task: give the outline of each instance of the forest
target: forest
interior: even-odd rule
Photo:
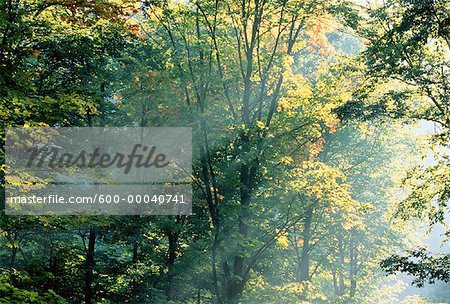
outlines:
[[[450,303],[450,247],[449,242],[450,152],[450,0],[0,0],[0,180],[1,184],[0,243],[0,303],[48,304],[65,303],[218,303],[405,304]],[[5,215],[5,185],[17,182],[5,162],[6,128],[91,127],[192,127],[192,213],[188,215]]]

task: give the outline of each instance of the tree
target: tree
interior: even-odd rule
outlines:
[[[253,249],[251,237],[259,229],[251,226],[255,193],[264,185],[265,179],[262,169],[270,158],[270,146],[275,144],[270,136],[283,136],[281,132],[298,132],[279,128],[276,124],[276,115],[282,98],[286,109],[297,106],[289,104],[297,98],[306,98],[299,89],[299,76],[292,72],[292,59],[297,52],[297,42],[310,38],[310,43],[317,46],[317,36],[324,38],[311,15],[337,15],[345,11],[336,9],[342,3],[308,2],[274,2],[262,1],[226,2],[203,1],[186,5],[182,4],[148,3],[145,9],[149,21],[158,25],[155,33],[149,33],[150,38],[160,35],[160,29],[164,30],[164,35],[158,42],[167,41],[167,48],[172,56],[169,60],[177,73],[186,104],[193,115],[193,122],[198,128],[199,177],[202,183],[213,227],[212,263],[215,291],[219,299],[234,303],[239,299],[249,278],[249,274],[267,243]],[[217,251],[222,242],[221,237],[223,233],[231,235],[239,242],[231,251],[221,253],[221,281],[219,286]],[[231,135],[224,138],[228,145],[222,148],[217,138],[223,138],[222,129],[231,130]],[[224,214],[236,218],[230,223],[223,223]],[[213,99],[225,100],[225,105],[211,103]],[[273,237],[266,242],[272,242],[279,232],[273,232]],[[226,186],[232,181],[238,188]],[[216,154],[215,149],[222,150],[222,155]],[[221,202],[220,196],[225,197],[225,201]]]

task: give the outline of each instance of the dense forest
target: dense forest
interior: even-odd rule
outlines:
[[[450,303],[450,251],[430,251],[420,235],[441,226],[440,241],[444,244],[450,233],[445,227],[450,195],[450,0],[349,1],[345,0],[217,0],[180,1],[148,0],[0,0],[0,58],[1,176],[2,189],[8,181],[9,168],[4,165],[6,127],[189,127],[193,128],[192,215],[159,216],[12,216],[0,213],[0,303],[387,303]],[[439,295],[429,297],[404,293],[411,283],[417,290],[434,286]],[[2,211],[6,199],[2,191]]]

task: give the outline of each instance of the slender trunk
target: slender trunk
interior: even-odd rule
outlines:
[[[58,260],[54,252],[54,244],[52,234],[52,232],[49,232],[49,251],[48,268],[53,277],[58,277]],[[55,291],[56,291],[60,288],[59,287],[57,283],[56,280],[52,279],[49,279],[46,286],[46,289],[51,289]]]
[[[343,238],[342,236],[339,240],[339,245],[338,243],[339,249],[339,265],[342,267],[344,265],[345,261],[345,256],[343,240],[341,239]],[[346,287],[344,277],[343,271],[342,269],[338,271],[339,275],[339,294],[340,296],[344,295]]]
[[[168,301],[171,301],[173,296],[173,288],[174,270],[174,266],[176,258],[178,243],[179,234],[178,233],[173,231],[169,231],[168,236],[168,240],[169,246],[167,256],[167,270],[168,268],[167,277],[167,281],[166,296]]]
[[[138,263],[138,249],[139,245],[137,240],[133,240],[132,245],[132,265],[137,268],[136,269],[137,271]],[[137,294],[139,291],[139,286],[138,279],[136,278],[134,278],[131,283],[131,286],[133,293]]]
[[[311,231],[311,227],[313,216],[313,208],[309,207],[305,214],[305,217],[303,223],[303,234],[302,232],[303,243],[300,263],[299,266],[299,280],[297,280],[301,282],[310,280],[310,249]]]
[[[17,254],[18,248],[16,248],[15,246],[12,248],[11,249],[10,266],[10,268],[14,268]]]
[[[217,185],[215,184],[212,167],[209,156],[208,140],[205,121],[204,123],[203,119],[200,123],[201,130],[203,134],[199,143],[200,158],[203,182],[205,187],[205,195],[211,220],[214,230],[214,236],[211,254],[211,264],[213,279],[213,286],[214,292],[217,298],[221,296],[218,285],[218,279],[216,266],[217,260],[217,249],[219,246],[219,235],[220,231],[219,220],[219,212],[217,204],[217,197],[216,191]],[[211,188],[215,188],[212,192]]]
[[[93,282],[93,273],[95,261],[94,259],[95,251],[96,234],[94,229],[92,226],[89,231],[89,239],[86,257],[85,278],[85,284],[84,288],[85,298],[85,304],[89,304],[93,303],[94,294],[92,286]]]
[[[212,269],[213,283],[214,292],[216,296],[220,303],[221,297],[221,293],[220,295],[218,284],[218,279],[216,266],[217,260],[217,250],[219,246],[219,228],[215,226],[214,231],[214,237],[211,254]]]
[[[346,288],[345,282],[344,280],[344,276],[342,272],[340,270],[339,275],[339,294],[340,296],[344,295]]]
[[[339,295],[339,293],[337,279],[336,271],[334,269],[332,270],[333,284],[334,294],[337,295]]]
[[[357,284],[357,276],[358,268],[357,270],[358,256],[357,241],[355,240],[352,245],[350,251],[350,296],[353,297],[355,296]]]
[[[10,253],[10,268],[14,268],[15,267],[16,259],[18,251],[18,247],[16,243],[18,238],[17,235],[17,233],[13,231],[10,231],[9,234],[12,240],[12,245]]]

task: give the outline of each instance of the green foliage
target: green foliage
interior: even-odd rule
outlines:
[[[392,274],[399,271],[414,276],[413,284],[423,288],[425,282],[426,283],[434,284],[437,281],[450,282],[450,255],[437,255],[432,256],[426,252],[426,249],[421,249],[410,252],[408,256],[404,256],[394,255],[383,261],[382,261],[381,265],[387,272]]]
[[[23,303],[38,304],[63,304],[68,303],[65,299],[59,296],[51,289],[41,293],[25,287],[27,283],[31,283],[30,277],[24,273],[14,271],[9,271],[5,269],[1,269],[0,284],[0,303],[17,304]],[[13,285],[18,285],[22,287],[19,288]]]

